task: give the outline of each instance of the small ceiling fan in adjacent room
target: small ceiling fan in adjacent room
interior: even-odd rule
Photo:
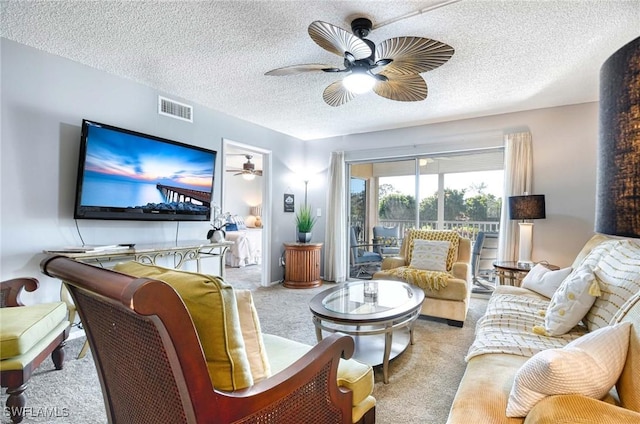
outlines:
[[[262,170],[255,170],[255,164],[251,162],[253,155],[243,154],[248,161],[242,164],[242,169],[227,169],[226,172],[233,172],[235,176],[242,176],[244,179],[249,181],[254,179],[257,176],[262,176]]]
[[[356,95],[372,90],[380,96],[397,101],[420,101],[426,99],[428,91],[426,83],[420,74],[434,69],[447,62],[454,53],[454,49],[447,44],[427,38],[410,36],[390,38],[376,45],[371,41],[365,38],[374,26],[368,18],[357,18],[351,22],[352,34],[341,28],[322,21],[315,21],[310,24],[308,32],[313,41],[324,49],[343,58],[343,69],[332,65],[312,63],[288,66],[268,71],[264,75],[275,76],[285,76],[311,72],[346,73],[344,78],[329,85],[323,92],[323,100],[331,106],[339,106],[353,99]]]

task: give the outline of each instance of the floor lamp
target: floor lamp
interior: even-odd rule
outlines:
[[[622,237],[640,238],[640,36],[615,52],[602,66],[600,76],[599,146],[597,179],[595,232]]]
[[[530,266],[534,263],[531,261],[533,222],[525,222],[525,220],[542,219],[546,218],[545,209],[545,195],[524,195],[522,196],[513,196],[509,197],[509,207],[510,219],[515,220],[523,220],[519,224],[520,231],[519,240],[519,250],[518,265]]]

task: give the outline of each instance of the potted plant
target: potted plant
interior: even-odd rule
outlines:
[[[316,218],[312,214],[312,209],[309,205],[300,206],[300,207],[296,217],[296,223],[298,239],[299,243],[309,243],[311,239],[312,234],[312,230],[316,222]]]

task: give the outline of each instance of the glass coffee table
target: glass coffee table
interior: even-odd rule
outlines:
[[[383,365],[383,382],[388,384],[388,362],[402,353],[413,340],[413,325],[419,314],[424,298],[424,293],[420,288],[403,282],[387,280],[369,280],[367,281],[350,281],[324,291],[313,297],[309,305],[312,313],[318,342],[323,339],[323,332],[348,334],[353,337],[355,344],[354,358],[372,366]]]

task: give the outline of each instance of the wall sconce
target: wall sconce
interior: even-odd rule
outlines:
[[[509,197],[509,209],[510,219],[515,220],[524,220],[519,225],[520,229],[519,242],[519,254],[518,263],[529,265],[533,263],[531,259],[532,245],[532,240],[533,222],[523,222],[525,220],[542,219],[546,219],[545,206],[545,195],[525,195],[521,196],[513,196]]]
[[[597,172],[596,209],[595,231],[604,234],[625,237],[640,238],[640,36],[615,52],[602,66],[600,76],[599,128],[599,148]]]
[[[305,188],[304,205],[307,206],[307,200],[308,190],[308,186],[309,180],[307,179],[304,180]]]

